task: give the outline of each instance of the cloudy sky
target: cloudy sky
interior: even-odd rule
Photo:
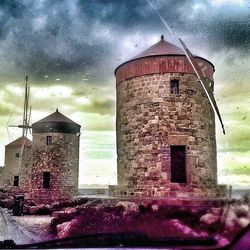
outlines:
[[[0,5],[0,145],[0,165],[3,165],[4,145],[21,135],[21,131],[13,128],[7,129],[7,125],[21,123],[24,82],[25,75],[29,76],[31,88],[32,123],[51,113],[57,108],[66,115],[82,125],[80,183],[115,183],[116,165],[115,142],[115,87],[114,68],[160,40],[161,33],[170,42],[178,44],[161,22],[146,0],[52,0],[1,0]],[[250,166],[250,86],[249,82],[250,72],[250,0],[155,0],[151,1],[179,37],[183,40],[192,52],[208,59],[215,65],[215,95],[226,127],[226,136],[223,135],[218,122],[217,131],[219,180],[236,186],[249,184]]]

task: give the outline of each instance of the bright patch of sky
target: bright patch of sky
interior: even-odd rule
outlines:
[[[80,158],[80,179],[79,184],[116,184],[116,150],[115,146],[116,142],[116,137],[114,132],[110,131],[87,131],[82,133],[81,137]]]
[[[67,98],[71,97],[72,93],[72,89],[70,87],[62,86],[53,86],[44,88],[33,87],[32,90],[32,99],[47,99],[52,96],[54,97]]]

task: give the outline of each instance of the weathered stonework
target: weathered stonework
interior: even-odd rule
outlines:
[[[223,196],[225,189],[217,186],[216,146],[215,133],[215,122],[214,113],[205,93],[185,55],[170,56],[166,55],[150,55],[127,62],[118,67],[116,71],[117,89],[117,118],[116,123],[117,129],[118,185],[110,188],[111,194],[117,196],[163,196],[186,197],[208,197]],[[185,183],[179,183],[171,182],[171,160],[170,147],[175,146],[185,146],[185,173],[186,179]],[[197,58],[197,62],[203,67],[205,76],[212,81],[213,65],[203,58]],[[179,84],[179,93],[171,93],[170,80],[177,80]],[[213,83],[210,87],[210,91],[213,92]]]
[[[24,195],[24,199],[37,204],[42,203],[47,204],[53,202],[58,202],[71,199],[78,194],[79,160],[79,152],[80,126],[62,114],[57,109],[57,111],[32,125],[32,130],[33,142],[23,136],[5,146],[5,165],[2,171],[1,181],[2,181],[1,187],[13,194],[19,194]],[[14,181],[17,176],[18,181]]]
[[[33,162],[31,172],[31,178],[30,199],[36,203],[46,203],[70,199],[77,194],[78,188],[79,162],[79,136],[74,134],[52,133],[43,133],[41,134],[33,134],[33,151],[32,160]],[[43,172],[50,172],[50,188],[43,188]],[[52,145],[46,145],[46,140],[47,136],[52,136]]]
[[[5,146],[5,162],[2,175],[2,188],[16,193],[21,192],[19,193],[24,193],[28,191],[30,183],[30,172],[32,153],[32,142],[28,139],[24,137],[21,137],[16,140]],[[18,185],[14,187],[14,176],[18,177]]]
[[[79,146],[80,126],[63,115],[57,110],[56,112],[32,125],[33,129],[32,165],[31,172],[31,184],[29,194],[30,200],[36,203],[50,203],[56,201],[62,201],[71,199],[77,194],[78,190],[79,164]],[[45,181],[44,173],[49,173],[49,177]]]

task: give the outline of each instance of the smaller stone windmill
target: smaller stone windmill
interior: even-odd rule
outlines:
[[[62,201],[70,199],[78,193],[79,155],[80,125],[71,120],[56,109],[54,113],[30,125],[29,93],[30,91],[27,82],[28,78],[26,78],[23,121],[22,125],[12,126],[22,128],[23,132],[22,137],[5,146],[5,164],[3,176],[3,187],[18,193],[24,194],[26,199],[36,203],[50,203],[56,201]],[[32,141],[26,138],[28,131],[32,131]]]
[[[56,109],[56,111],[50,115],[32,124],[32,134],[33,138],[32,153],[31,182],[29,194],[32,201],[36,203],[50,203],[56,201],[61,201],[73,198],[74,195],[77,195],[78,191],[79,161],[79,151],[80,125],[71,120]]]

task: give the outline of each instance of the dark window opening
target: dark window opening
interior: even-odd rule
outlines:
[[[50,188],[50,172],[43,172],[43,188]]]
[[[52,136],[47,136],[46,139],[46,145],[52,145]]]
[[[170,85],[170,93],[173,94],[179,94],[179,81],[177,80],[171,80]]]
[[[18,153],[15,154],[16,158],[19,158],[20,154]]]
[[[186,168],[185,159],[186,157],[185,146],[171,146],[171,182],[180,183],[186,183]]]
[[[19,176],[14,176],[14,180],[13,185],[15,186],[19,186]]]

